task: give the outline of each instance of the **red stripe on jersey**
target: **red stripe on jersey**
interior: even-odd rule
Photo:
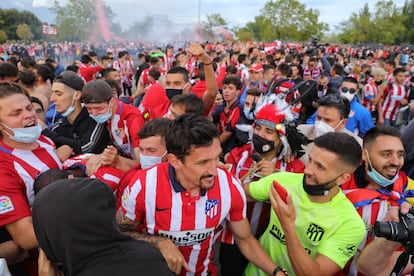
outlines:
[[[379,89],[377,88],[379,88],[375,83],[374,81],[370,81],[369,83],[365,85],[364,89],[362,94],[363,98],[362,104],[367,110],[371,112],[376,110],[376,106],[372,104],[370,100],[376,97],[378,93]]]
[[[396,120],[398,114],[398,110],[400,105],[400,101],[403,99],[408,99],[408,94],[405,89],[405,87],[401,85],[393,84],[392,86],[388,88],[385,95],[384,96],[383,109],[383,113],[384,119]]]
[[[227,172],[218,168],[218,174],[215,178],[215,185],[204,194],[193,197],[174,180],[174,176],[170,174],[168,163],[161,163],[149,169],[136,172],[122,199],[122,211],[128,218],[144,223],[149,234],[162,235],[173,240],[189,264],[193,272],[198,275],[204,275],[211,271],[214,275],[216,271],[212,262],[213,253],[212,246],[218,233],[222,229],[221,224],[227,219],[238,221],[245,218],[245,200],[242,188],[238,181]],[[211,208],[217,208],[217,212],[210,213]],[[180,274],[185,275],[184,271]]]

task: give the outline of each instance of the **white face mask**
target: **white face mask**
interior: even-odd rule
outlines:
[[[355,96],[356,95],[348,92],[344,93],[343,91],[341,94],[341,97],[346,99],[350,102],[352,102],[353,98],[354,99]]]
[[[334,127],[331,126],[324,122],[320,120],[316,120],[318,121],[315,121],[315,138],[327,133],[331,132],[335,132],[335,129],[340,125],[343,120],[339,120],[341,121]]]
[[[141,167],[142,169],[146,169],[154,165],[158,164],[162,162],[162,158],[167,154],[167,150],[162,156],[154,156],[142,155],[144,154],[140,153],[140,161]]]

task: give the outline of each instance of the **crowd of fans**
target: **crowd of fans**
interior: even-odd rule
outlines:
[[[54,275],[60,271],[67,275],[90,275],[98,273],[129,275],[139,270],[146,275],[218,275],[326,275],[389,274],[402,249],[396,243],[375,237],[373,226],[376,221],[398,222],[398,212],[407,213],[414,202],[413,158],[414,66],[414,52],[405,47],[341,46],[312,44],[239,42],[205,43],[174,42],[169,44],[137,43],[112,45],[63,42],[23,45],[8,43],[0,47],[0,257],[5,259],[12,275]],[[389,254],[373,254],[382,247],[387,248]],[[401,269],[408,273],[414,268],[412,263]],[[135,267],[128,265],[135,258]]]

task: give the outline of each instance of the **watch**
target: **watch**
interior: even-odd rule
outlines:
[[[279,266],[277,266],[273,271],[272,276],[276,276],[278,272],[282,272],[286,275],[288,275],[288,272],[286,270]]]

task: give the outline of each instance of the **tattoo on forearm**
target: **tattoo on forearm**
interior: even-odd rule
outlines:
[[[148,242],[155,246],[156,246],[162,241],[166,240],[167,238],[159,236],[155,236],[144,233],[134,232],[136,231],[132,231],[129,233],[131,237],[137,240],[140,240]]]

